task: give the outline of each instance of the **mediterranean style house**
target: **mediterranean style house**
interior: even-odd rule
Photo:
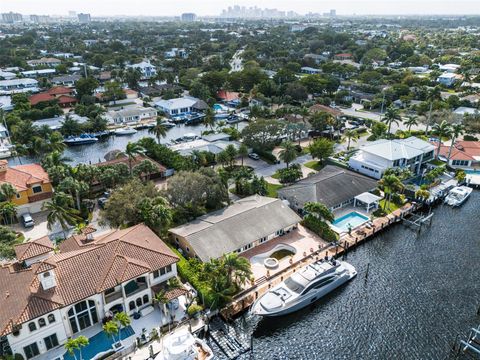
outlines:
[[[349,159],[349,167],[353,170],[374,178],[380,179],[387,168],[398,168],[409,169],[415,174],[420,174],[421,168],[423,164],[434,159],[434,154],[435,146],[428,142],[415,137],[410,137],[406,139],[399,139],[391,140],[381,139],[361,146],[360,150]]]
[[[81,335],[83,331],[97,326],[100,333],[102,320],[118,312],[124,311],[130,315],[151,309],[152,299],[155,293],[166,287],[166,281],[177,275],[176,264],[179,259],[159,237],[145,225],[141,224],[122,230],[114,230],[93,238],[92,233],[96,230],[87,226],[81,235],[74,235],[60,244],[58,251],[54,251],[54,247],[50,240],[46,237],[19,245],[15,248],[17,260],[0,267],[0,339],[0,357],[9,354],[20,354],[26,359],[38,358],[45,359],[63,359],[64,350],[62,346],[69,338]],[[167,298],[176,296],[167,292]]]
[[[242,253],[261,244],[285,234],[296,228],[301,221],[300,217],[282,201],[278,199],[255,195],[237,201],[227,207],[202,216],[189,223],[169,230],[172,242],[188,257],[194,257],[204,262],[221,257],[225,254],[234,252]]]
[[[441,144],[439,151],[439,159],[449,163],[447,164],[453,168],[467,170],[471,170],[480,168],[480,142],[476,141],[456,141],[452,148],[446,145]]]
[[[12,167],[8,167],[8,161],[4,160],[0,160],[0,184],[7,183],[12,185],[16,189],[17,193],[11,200],[17,207],[17,214],[20,215],[27,212],[32,213],[40,212],[44,202],[52,197],[53,193],[53,189],[48,175],[41,165],[35,164],[20,165]]]

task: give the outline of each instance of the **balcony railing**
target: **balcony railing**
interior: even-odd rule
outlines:
[[[104,294],[105,299],[105,303],[109,303],[114,301],[123,297],[122,290],[107,294]]]
[[[147,288],[147,284],[143,282],[137,282],[135,283],[131,283],[127,284],[124,288],[126,297],[129,297],[137,293],[146,289]]]
[[[28,197],[30,203],[33,202],[44,200],[51,198],[53,195],[53,193],[51,192],[43,192],[45,193],[41,193],[33,195]]]

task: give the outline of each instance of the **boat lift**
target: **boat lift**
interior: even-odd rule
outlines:
[[[413,213],[407,218],[402,218],[404,224],[407,226],[417,230],[419,233],[424,225],[431,226],[434,213],[430,211],[428,214],[417,214]]]
[[[476,354],[480,359],[480,326],[477,328],[472,328],[468,337],[467,341],[461,340],[460,342],[462,351],[465,353],[469,352],[470,353]]]

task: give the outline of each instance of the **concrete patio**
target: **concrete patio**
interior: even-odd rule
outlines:
[[[298,261],[311,253],[311,248],[315,251],[328,243],[322,239],[317,235],[300,225],[299,227],[286,235],[273,239],[243,253],[240,255],[252,262],[252,270],[255,280],[255,281],[263,277],[267,277],[267,271],[269,272],[270,276],[285,269],[290,266],[290,259],[294,262]],[[295,249],[295,254],[279,260],[279,265],[274,269],[268,269],[260,262],[254,258],[271,251],[279,245],[286,245]]]

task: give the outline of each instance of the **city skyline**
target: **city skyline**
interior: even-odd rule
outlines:
[[[261,2],[249,0],[228,3],[218,0],[212,0],[207,3],[200,3],[194,0],[182,0],[175,3],[159,3],[154,0],[143,0],[134,4],[124,1],[105,0],[101,2],[97,0],[84,0],[81,5],[68,3],[58,0],[46,0],[40,3],[33,0],[2,0],[0,12],[7,12],[12,11],[24,14],[34,14],[67,15],[71,11],[90,13],[94,16],[112,16],[119,15],[142,16],[178,16],[184,12],[193,12],[200,16],[219,16],[223,10],[236,5],[248,7],[255,6],[274,9],[287,12],[292,11],[300,14],[313,13],[322,13],[327,12],[331,9],[336,9],[338,15],[464,15],[480,14],[480,9],[476,0],[460,0],[456,1],[448,0],[441,1],[427,0],[420,1],[408,0],[400,0],[393,3],[386,0],[369,0],[360,2],[351,0],[324,1],[304,0],[299,0],[294,3],[284,0],[265,0]]]

